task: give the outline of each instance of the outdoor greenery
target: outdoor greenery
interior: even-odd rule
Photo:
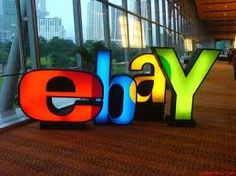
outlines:
[[[42,37],[40,37],[40,48],[41,60],[41,64],[43,68],[67,68],[76,67],[76,55],[79,54],[82,56],[82,68],[87,71],[93,72],[95,71],[96,59],[96,54],[97,50],[102,49],[108,49],[112,50],[112,59],[116,61],[117,62],[123,62],[124,60],[122,53],[123,53],[123,49],[119,44],[115,42],[111,42],[111,47],[109,48],[105,47],[105,46],[104,42],[100,41],[96,41],[88,40],[82,45],[80,46],[76,46],[76,45],[72,40],[68,40],[56,37],[48,41],[46,40]],[[114,68],[115,72],[123,72],[124,69],[119,66],[116,67],[118,68]],[[27,63],[29,66],[31,63],[30,59]]]
[[[60,38],[56,37],[48,41],[46,40],[42,37],[40,37],[39,40],[41,60],[41,64],[43,68],[47,67],[63,68],[68,68],[76,65],[75,54],[75,48],[76,46],[73,41]]]
[[[102,49],[107,49],[112,51],[112,64],[113,74],[120,73],[124,73],[126,69],[124,68],[128,64],[119,64],[124,62],[124,50],[121,46],[119,42],[112,41],[109,48],[105,47],[104,41],[97,41],[87,40],[82,46],[78,46],[71,40],[55,37],[48,41],[42,37],[39,37],[40,54],[41,58],[40,59],[42,68],[62,68],[69,69],[77,66],[76,61],[76,55],[79,54],[82,56],[82,68],[87,71],[94,72],[96,63],[96,54],[97,50]],[[0,73],[3,74],[6,66],[8,57],[10,52],[11,44],[13,43],[10,42],[6,43],[0,43],[0,62],[1,66],[0,69]],[[23,46],[25,53],[27,69],[29,70],[32,69],[32,60],[30,57],[30,50],[28,41],[27,40],[24,46]],[[130,57],[132,54],[132,57],[138,54],[138,49],[130,50]],[[2,83],[3,78],[0,76],[0,88]]]
[[[94,72],[95,70],[96,59],[96,54],[97,50],[102,49],[107,49],[104,44],[104,43],[100,41],[96,42],[90,41],[86,41],[83,45],[76,48],[76,52],[77,52],[82,56],[83,60],[82,59],[83,69],[84,67],[87,71]]]
[[[1,67],[0,69],[2,73],[7,63],[8,56],[10,51],[11,45],[12,43],[11,42],[5,43],[1,43],[0,41],[0,61]]]

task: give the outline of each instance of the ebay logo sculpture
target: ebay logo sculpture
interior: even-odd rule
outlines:
[[[57,69],[48,69],[36,70],[26,73],[22,78],[19,85],[19,104],[24,113],[31,118],[45,122],[61,122],[82,123],[93,120],[98,124],[102,124],[111,123],[119,125],[127,125],[132,123],[135,115],[136,102],[141,103],[145,103],[151,98],[151,102],[165,103],[166,79],[171,86],[172,96],[170,117],[168,119],[169,125],[186,126],[194,126],[195,122],[192,115],[193,109],[193,103],[194,95],[213,65],[220,52],[219,50],[215,50],[203,49],[199,55],[193,61],[191,65],[188,65],[186,70],[183,69],[173,48],[152,48],[152,54],[143,54],[135,58],[130,65],[130,71],[141,71],[145,64],[151,64],[154,70],[152,74],[147,74],[137,75],[133,78],[128,75],[116,75],[111,78],[111,51],[105,50],[101,50],[97,52],[97,68],[96,75],[88,72]],[[55,107],[51,100],[56,97],[78,98],[72,106],[66,110],[62,110]],[[153,82],[152,91],[147,95],[141,95],[138,91],[137,87],[143,82],[148,80]],[[120,102],[114,102],[115,92],[118,92]],[[119,111],[114,110],[117,104]]]

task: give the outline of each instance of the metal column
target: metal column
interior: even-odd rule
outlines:
[[[80,47],[83,45],[83,34],[82,23],[81,8],[81,4],[80,0],[73,0],[74,19],[75,31],[75,38],[77,46]],[[82,68],[82,58],[80,54],[78,53],[76,57],[77,57],[77,66],[79,69]]]
[[[108,4],[108,0],[105,0],[107,1],[102,3],[103,18],[104,32],[105,46],[108,48],[110,48],[111,39],[110,38],[110,32],[109,17],[109,13]]]
[[[20,53],[19,38],[20,32],[18,32],[15,37],[13,42],[11,48],[8,58],[8,60],[6,70],[6,75],[10,75],[3,78],[3,84],[1,88],[0,97],[1,101],[0,102],[0,112],[4,112],[13,108],[15,101],[15,96],[17,89],[20,70],[21,61],[19,57]],[[25,0],[23,0],[21,5],[21,10],[23,16],[25,13]],[[22,38],[24,36],[21,36],[21,40]],[[17,6],[18,9],[20,6]],[[19,27],[18,25],[17,28]]]
[[[35,69],[40,68],[40,55],[39,42],[37,26],[37,20],[36,11],[35,0],[27,0],[26,3],[27,13],[28,29],[29,37],[30,53],[33,60],[33,68]]]

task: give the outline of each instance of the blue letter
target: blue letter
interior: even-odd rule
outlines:
[[[98,51],[97,56],[97,75],[101,78],[103,85],[103,105],[102,109],[98,115],[95,119],[95,123],[101,124],[108,123],[110,119],[112,123],[119,125],[126,125],[131,123],[134,117],[136,102],[136,85],[134,81],[131,77],[125,75],[121,76],[114,76],[110,83],[111,61],[111,51]],[[113,113],[109,111],[109,106],[117,102],[109,102],[109,97],[110,91],[113,86],[118,86],[123,89],[123,94],[122,111],[118,117],[115,117],[110,114],[114,114]]]

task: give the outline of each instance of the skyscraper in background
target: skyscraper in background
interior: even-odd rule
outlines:
[[[142,31],[143,45],[144,49],[148,44],[149,46],[149,37],[148,39],[149,33],[149,29],[148,22],[142,20]],[[140,1],[141,5],[140,3],[141,9],[141,15],[144,17],[148,18],[148,11],[147,4],[147,0],[142,0]]]
[[[0,15],[3,15],[3,0],[0,0]]]
[[[64,26],[62,24],[62,19],[60,18],[56,18],[56,17],[54,18],[38,18],[38,30],[39,36],[43,37],[47,40],[49,40],[53,38],[54,37],[64,38],[65,30],[64,31]]]
[[[0,0],[0,31],[3,27],[3,0]]]
[[[49,14],[46,10],[46,0],[36,0],[35,3],[36,3],[36,7],[38,23],[38,30],[39,36],[41,36],[48,40],[52,39],[54,37],[58,37],[63,38],[65,33],[64,27],[62,23],[62,19],[60,18],[47,18],[47,14],[48,16]],[[4,43],[12,41],[15,35],[16,27],[16,13],[15,0],[0,0],[0,42]]]
[[[46,10],[46,0],[36,0],[35,3],[36,1],[37,16],[40,18],[44,18],[49,14]]]
[[[147,0],[142,0],[140,1],[141,5],[140,3],[141,10],[141,14],[142,16],[147,18],[148,16],[147,2]]]
[[[12,40],[15,34],[16,24],[16,18],[15,1],[13,0],[0,0],[0,42],[7,42]]]
[[[89,40],[97,40],[95,41],[103,40],[104,38],[104,32],[103,21],[103,17],[102,4],[99,2],[95,0],[91,0],[87,5],[87,22],[88,22],[87,26],[87,30],[86,39]]]
[[[118,10],[114,8],[111,8],[110,15],[110,25],[111,41],[120,42],[121,42],[121,29],[119,25],[119,18],[123,16],[121,15],[123,15],[121,10]]]
[[[54,37],[64,38],[65,31],[62,23],[62,19],[60,18],[55,17],[53,18],[49,18],[47,17],[49,14],[46,9],[46,0],[36,0],[37,19],[38,27],[38,35],[45,38],[47,40],[49,40],[53,38]]]

